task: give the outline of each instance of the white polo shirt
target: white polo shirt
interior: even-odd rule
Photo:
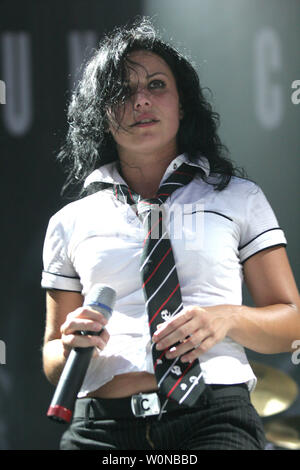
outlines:
[[[105,189],[65,206],[50,219],[45,239],[43,255],[44,268],[42,276],[42,288],[81,292],[84,296],[96,282],[106,284],[117,290],[117,299],[114,311],[107,327],[110,337],[107,346],[91,362],[79,395],[80,398],[110,381],[115,375],[139,371],[153,372],[148,321],[139,269],[144,235],[143,224],[130,206],[116,199],[112,190]],[[165,203],[166,211],[169,215],[169,228],[182,294],[183,305],[211,306],[225,304],[242,305],[243,262],[260,251],[276,245],[286,245],[286,239],[264,194],[256,184],[245,179],[234,177],[223,191],[217,191],[199,175],[188,185],[175,191]],[[227,337],[199,358],[206,383],[213,384],[230,384],[246,382],[251,390],[256,380],[242,346]],[[96,169],[87,179],[86,185],[96,181],[126,184],[118,172],[115,162]],[[188,162],[188,157],[184,154],[174,159],[166,170],[162,182],[183,162]],[[197,165],[209,176],[209,163],[205,157],[199,157]]]

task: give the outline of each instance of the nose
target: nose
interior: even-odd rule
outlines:
[[[144,107],[149,108],[151,105],[151,101],[149,93],[144,88],[142,89],[137,90],[133,98],[133,105],[135,110],[139,110]]]

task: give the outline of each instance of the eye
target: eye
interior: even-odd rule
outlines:
[[[157,90],[165,88],[166,85],[164,81],[159,79],[154,79],[156,80],[152,80],[148,85],[148,88],[151,90]]]

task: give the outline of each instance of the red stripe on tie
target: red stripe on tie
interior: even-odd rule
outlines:
[[[144,240],[143,245],[144,246],[152,231],[159,223],[162,219],[162,217],[160,217],[156,223],[152,226],[151,227],[151,228],[147,234]],[[150,214],[149,217],[151,216]]]
[[[162,258],[153,271],[147,279],[143,284],[142,287],[144,288],[145,286],[155,273],[161,264],[170,252],[172,248],[170,247]]]
[[[165,354],[168,350],[168,349],[167,347],[157,359],[154,365],[154,371],[155,371],[158,364],[157,363],[158,361],[162,359]]]
[[[135,202],[129,188],[128,187],[128,191],[131,198],[133,202]]]
[[[178,283],[174,290],[173,290],[169,296],[164,302],[154,315],[152,317],[150,321],[149,322],[149,327],[153,321],[158,314],[164,306],[168,301],[174,294],[179,287],[179,283]]]
[[[191,173],[188,173],[179,171],[175,171],[173,174],[185,175],[186,176],[191,176]]]
[[[192,366],[194,364],[195,360],[193,362],[189,364],[189,365],[184,372],[177,381],[169,392],[168,391],[167,398],[169,398],[172,393],[182,380],[185,375]]]
[[[148,205],[152,206],[151,205],[155,206],[159,205],[159,204],[151,202],[144,200],[140,201],[144,204]]]

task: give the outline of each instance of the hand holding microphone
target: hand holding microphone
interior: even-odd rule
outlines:
[[[82,384],[94,350],[94,346],[89,347],[74,347],[71,351],[68,357],[47,414],[49,418],[62,423],[68,423],[71,419],[76,398]],[[101,284],[96,284],[87,295],[84,302],[84,306],[88,306],[99,312],[108,320],[112,313],[114,306],[116,297],[116,293],[111,287]],[[84,330],[77,332],[83,336],[92,335],[100,335],[103,329],[99,331],[88,331]]]

